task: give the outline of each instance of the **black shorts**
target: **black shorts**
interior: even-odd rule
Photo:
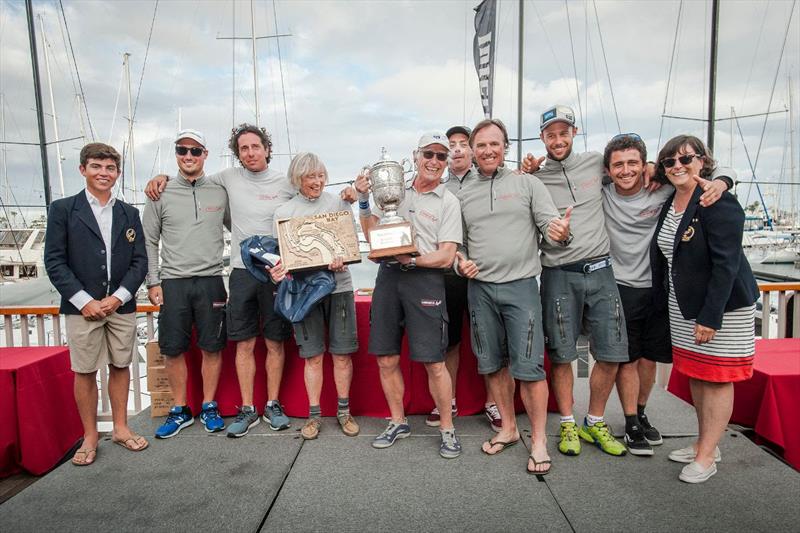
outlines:
[[[461,342],[462,338],[463,319],[467,308],[467,293],[468,279],[454,274],[445,274],[444,278],[445,282],[445,289],[447,313],[449,318],[448,331],[448,349],[453,347]]]
[[[654,362],[667,363],[672,363],[672,348],[670,335],[668,309],[664,303],[655,302],[653,298],[654,294],[652,288],[634,288],[618,284],[619,293],[625,317],[628,338],[629,362],[644,358]]]
[[[277,341],[284,341],[290,337],[292,331],[291,324],[274,311],[274,303],[277,287],[273,282],[265,283],[260,281],[255,278],[244,269],[236,268],[231,272],[229,283],[230,298],[227,309],[228,327],[228,339],[236,341],[247,340],[262,335],[267,339]]]
[[[409,352],[412,360],[425,363],[443,362],[447,345],[447,314],[444,285],[444,275],[441,270],[419,268],[409,271],[401,271],[399,267],[382,264],[379,269],[373,294],[370,318],[369,352],[378,356],[400,354],[404,330],[408,337]]]
[[[178,356],[186,352],[190,345],[193,324],[197,330],[197,344],[200,349],[210,352],[221,351],[226,345],[226,320],[225,313],[227,297],[223,281],[221,276],[163,279],[161,283],[163,300],[158,317],[159,336],[158,344],[162,354],[168,357]]]

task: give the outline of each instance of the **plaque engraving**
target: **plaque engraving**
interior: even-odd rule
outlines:
[[[282,264],[290,271],[296,271],[326,268],[336,257],[342,257],[345,264],[357,263],[361,261],[358,238],[354,225],[352,213],[348,210],[277,220],[278,239]]]

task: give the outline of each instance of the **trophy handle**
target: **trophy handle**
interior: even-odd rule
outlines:
[[[403,158],[402,162],[401,160],[401,165],[403,169],[404,174],[406,174],[414,171],[413,165],[409,159],[407,158]],[[408,164],[408,168],[406,168],[406,164]]]

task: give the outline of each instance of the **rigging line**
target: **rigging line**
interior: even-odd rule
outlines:
[[[124,78],[124,65],[120,72],[120,78],[114,107],[108,139],[108,144],[112,143],[113,132],[116,120],[116,119],[121,91]]]
[[[681,0],[678,8],[678,12],[673,40],[673,44],[671,53],[664,99],[658,137],[656,153],[660,150],[660,143],[662,138],[664,122],[664,118],[666,114],[666,110],[669,94],[669,90],[677,45],[677,41],[680,25],[681,16],[682,14],[683,0]]]
[[[466,121],[466,97],[468,50],[468,27],[470,8],[465,2],[464,19],[463,27],[464,31],[464,43],[463,47],[464,53],[462,83],[462,118],[461,122],[463,125]]]
[[[130,119],[132,123],[135,118],[138,107],[139,99],[143,82],[143,79],[146,67],[153,31],[159,2],[159,0],[155,0],[154,9],[149,33],[142,68],[139,81],[135,103],[132,115],[133,115]]]
[[[292,153],[291,140],[288,117],[288,111],[285,90],[280,43],[280,37],[276,37],[279,71],[280,75],[281,89],[284,108],[284,115],[287,134],[287,142],[289,154],[291,157]],[[273,0],[273,15],[276,35],[279,34],[278,27],[276,5],[276,0]]]
[[[784,54],[786,43],[787,42],[795,7],[797,0],[793,0],[792,7],[787,21],[787,25],[781,49],[779,56],[768,104],[767,111],[769,111],[773,100],[778,78],[780,73],[780,68]],[[755,157],[755,166],[757,166],[759,159],[768,120],[768,116],[765,116],[758,148]]]
[[[60,31],[63,46],[65,51],[68,47],[67,45],[66,38],[63,25],[62,26],[61,21],[59,18],[59,24],[58,24]],[[78,89],[75,78],[72,68],[68,68],[70,76],[73,89],[75,93],[78,93]],[[78,111],[80,114],[80,105]]]
[[[744,111],[744,104],[747,97],[748,91],[759,50],[765,24],[769,7],[770,1],[768,0],[765,5],[758,37],[754,50],[753,56],[750,67],[741,103],[740,104],[740,109]]]
[[[600,43],[601,45],[601,50],[609,85],[612,104],[617,125],[618,133],[622,132],[613,90],[613,86],[604,46],[604,42],[601,29],[595,0],[592,0]]]
[[[579,86],[578,82],[577,67],[575,57],[574,45],[571,27],[571,23],[569,13],[569,9],[567,0],[564,1],[565,5],[567,20],[572,56],[573,67],[578,106],[581,126],[582,131],[584,128],[583,112],[581,103]],[[588,151],[588,145],[585,135],[584,138],[584,149]]]
[[[567,77],[561,67],[561,63],[558,59],[548,34],[544,23],[541,17],[541,15],[536,7],[536,2],[531,2],[530,5],[534,10],[537,16],[538,21],[541,29],[546,39],[547,44],[553,58],[553,62],[557,67],[559,71],[561,79],[566,80]],[[565,81],[565,83],[568,92],[571,90],[569,86]]]
[[[734,112],[733,114],[740,137],[744,148],[746,157],[751,171],[756,188],[760,198],[762,207],[766,215],[768,225],[772,229],[772,221],[766,207],[759,183],[757,180],[755,172],[755,166],[751,160],[745,141],[739,121]],[[745,206],[748,203],[752,187],[748,188],[748,194],[745,201]]]
[[[84,90],[82,86],[82,82],[75,55],[70,33],[62,0],[59,0],[59,5],[69,45],[70,52],[75,69],[75,73],[78,81],[78,85],[80,90],[81,98],[89,127],[89,131],[93,142],[95,139],[95,131],[91,119],[88,108]]]

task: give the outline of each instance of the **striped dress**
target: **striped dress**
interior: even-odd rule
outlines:
[[[755,348],[754,331],[755,304],[724,313],[721,327],[710,342],[699,345],[695,344],[694,335],[695,320],[683,318],[677,302],[671,276],[675,236],[683,214],[675,212],[673,203],[669,210],[657,238],[657,244],[667,260],[669,285],[669,316],[673,349],[673,362],[676,369],[690,377],[713,382],[731,382],[749,379],[752,375],[752,365]]]

